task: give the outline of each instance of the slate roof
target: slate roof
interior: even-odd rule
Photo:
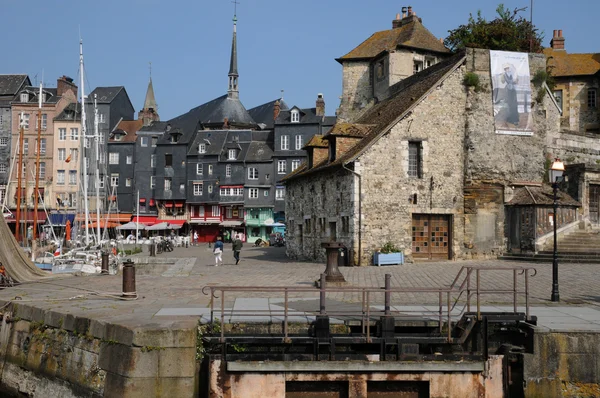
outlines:
[[[324,117],[316,115],[316,108],[299,108],[295,106],[288,110],[281,110],[279,115],[274,124],[299,124],[297,123],[291,123],[291,111],[295,108],[301,112],[300,117],[300,124],[317,124],[322,123],[325,119]],[[325,118],[331,118],[330,116]]]
[[[599,71],[600,71],[600,53],[578,53],[570,54],[563,50],[555,50],[551,48],[544,49],[544,54],[548,60],[548,64],[552,69],[551,74],[556,77],[577,76],[593,75]]]
[[[87,97],[86,103],[93,103],[94,99],[94,95],[97,95],[97,103],[102,104],[109,104],[114,100],[121,90],[125,90],[123,86],[116,86],[114,87],[96,87]]]
[[[288,110],[289,108],[283,99],[277,99],[255,107],[248,110],[249,114],[256,123],[261,123],[265,124],[269,128],[273,128],[274,122],[274,108],[275,102],[280,101],[280,111]]]
[[[403,20],[403,26],[393,29],[377,32],[351,51],[337,60],[339,62],[350,60],[368,59],[373,58],[386,51],[392,51],[399,47],[405,47],[419,49],[441,53],[450,54],[450,51],[428,30],[423,26],[419,18],[415,17],[408,17]]]
[[[390,87],[391,96],[385,100],[371,107],[356,121],[355,125],[369,125],[368,133],[346,152],[342,154],[333,162],[329,163],[327,159],[315,165],[309,170],[299,168],[284,177],[282,181],[289,180],[298,176],[304,175],[330,168],[340,167],[353,161],[357,158],[374,143],[415,106],[420,102],[423,97],[450,73],[460,66],[465,61],[465,53],[463,51],[435,65],[405,79]]]
[[[269,146],[267,142],[261,141],[254,141],[250,143],[250,145],[247,154],[245,158],[246,162],[271,162],[273,155],[273,149]]]
[[[24,74],[0,74],[0,96],[13,96],[17,94],[22,85],[26,83],[31,84],[29,80],[28,75]]]
[[[188,149],[188,156],[192,155],[193,156],[197,155],[208,156],[212,155],[217,156],[221,155],[225,143],[227,139],[227,131],[223,130],[202,130],[197,132],[192,143]],[[198,147],[200,143],[206,143],[206,152],[202,154],[198,154]]]
[[[516,188],[513,197],[506,205],[534,205],[549,206],[553,205],[553,191],[552,186],[544,185],[542,186],[528,186]],[[581,204],[566,193],[559,190],[557,193],[558,204],[562,206],[573,206],[580,207]]]
[[[137,136],[137,132],[143,125],[143,120],[137,120],[129,121],[121,120],[118,124],[113,132],[112,131],[109,138],[109,142],[114,143],[132,143],[136,141]],[[125,133],[125,136],[119,140],[115,139],[117,134]]]
[[[53,104],[57,103],[61,99],[57,95],[57,88],[49,88],[43,87],[42,89],[44,93],[51,95],[45,99],[44,103]],[[20,92],[27,92],[31,94],[27,103],[38,103],[39,87],[31,86],[25,86]],[[20,98],[16,98],[13,102],[20,103]]]
[[[163,133],[165,130],[168,124],[168,122],[164,121],[155,121],[150,124],[150,125],[141,127],[138,132],[144,132],[151,133],[158,132]]]
[[[65,107],[61,113],[54,118],[54,121],[81,121],[81,107],[80,103],[70,103]]]

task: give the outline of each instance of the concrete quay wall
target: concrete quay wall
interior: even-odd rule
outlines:
[[[192,397],[197,396],[198,371],[195,358],[197,328],[172,330],[151,325],[129,328],[100,321],[20,304],[11,304],[4,309],[0,330],[0,396],[59,397]]]

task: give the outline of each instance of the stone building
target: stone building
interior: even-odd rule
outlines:
[[[326,134],[308,143],[309,161],[284,179],[286,186],[287,250],[290,257],[324,259],[321,241],[336,240],[348,246],[354,265],[371,265],[373,253],[389,241],[404,251],[408,259],[449,259],[492,255],[506,249],[505,206],[517,186],[541,184],[547,166],[546,158],[557,155],[546,144],[558,140],[559,110],[545,83],[541,87],[545,94],[541,103],[532,103],[533,134],[529,136],[496,134],[492,98],[489,51],[469,49],[398,82],[389,89],[390,96],[367,108],[351,123],[339,122]],[[530,76],[545,68],[545,57],[540,54],[529,54]],[[480,87],[467,87],[464,82],[465,73],[475,73],[480,79]]]
[[[9,173],[11,161],[12,116],[11,109],[11,103],[17,99],[17,95],[22,91],[24,87],[32,85],[28,75],[18,75],[2,74],[0,77],[0,204],[3,204],[6,198],[7,184],[9,180]]]
[[[565,46],[565,38],[562,30],[554,30],[550,47],[544,50],[547,60],[548,69],[555,80],[554,95],[562,111],[561,122],[561,131],[570,133],[591,134],[600,134],[600,108],[599,104],[600,76],[600,53],[567,53]]]
[[[422,21],[410,7],[403,7],[402,17],[398,14],[392,22],[392,29],[377,32],[347,54],[337,59],[342,66],[342,97],[337,116],[343,121],[354,120],[366,109],[380,101],[385,100],[391,93],[391,87],[398,82],[435,64],[450,55],[450,51],[443,45],[442,41],[438,39],[423,26]]]

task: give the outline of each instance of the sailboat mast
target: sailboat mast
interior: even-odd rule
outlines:
[[[137,194],[137,198],[136,225],[136,246],[139,242],[138,243],[139,232],[139,212],[140,194],[138,189]]]
[[[21,210],[22,181],[23,168],[23,155],[24,133],[24,125],[23,127],[24,119],[24,115],[21,111],[20,123],[19,144],[19,153],[17,185],[17,203],[16,216],[15,237],[18,243],[20,240],[20,226],[21,218],[20,220]]]
[[[85,234],[85,240],[86,246],[89,242],[89,231],[88,186],[88,173],[86,161],[87,158],[85,150],[85,143],[87,139],[86,117],[85,108],[84,81],[84,72],[83,49],[82,41],[80,38],[80,76],[81,98],[81,122],[82,124],[81,129],[82,133],[81,135],[82,139],[81,152],[83,156],[81,156],[83,174],[84,200]]]
[[[38,215],[38,192],[39,188],[40,166],[41,140],[42,118],[42,111],[43,93],[42,82],[40,82],[39,99],[38,115],[37,122],[38,126],[38,131],[36,145],[36,169],[35,178],[34,201],[33,228],[32,242],[32,246],[34,246],[33,242],[36,242]],[[33,249],[32,254],[33,256]]]
[[[97,234],[97,244],[100,244],[101,236],[100,213],[100,182],[99,165],[95,168],[96,194],[96,212]],[[95,158],[100,164],[99,147],[99,143],[100,139],[99,132],[99,125],[97,103],[97,96],[98,95],[94,94],[94,127],[95,149]]]

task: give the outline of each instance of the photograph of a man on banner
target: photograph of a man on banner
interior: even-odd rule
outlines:
[[[533,135],[533,121],[531,115],[531,94],[529,66],[527,53],[523,53],[499,51],[490,51],[493,95],[493,104],[496,133],[500,134],[521,135]]]

